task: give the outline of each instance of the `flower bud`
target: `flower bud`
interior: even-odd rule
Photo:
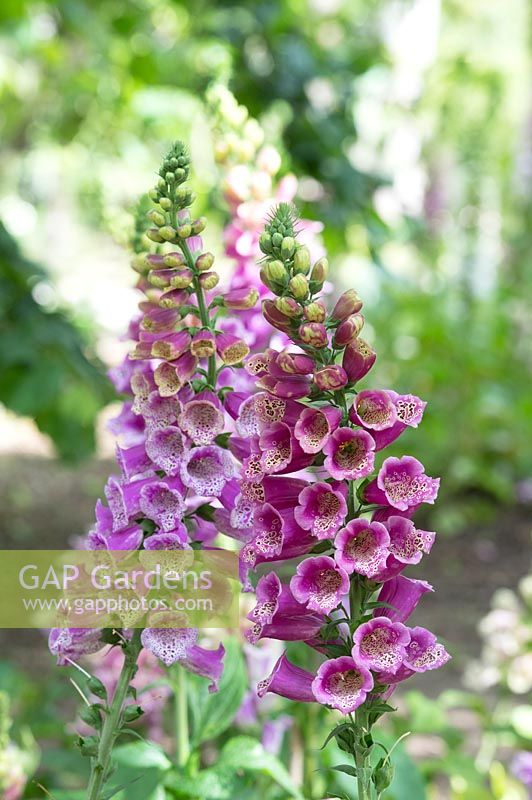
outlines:
[[[188,287],[192,283],[193,279],[193,274],[191,270],[187,269],[180,272],[176,272],[176,273],[172,278],[170,282],[170,287],[177,289],[184,289]]]
[[[159,228],[159,233],[164,241],[173,241],[176,236],[176,231],[171,225],[165,225]]]
[[[282,239],[281,246],[281,253],[282,257],[286,260],[291,258],[295,252],[296,248],[296,242],[294,238],[290,236],[286,236]]]
[[[188,292],[184,289],[172,289],[163,293],[159,300],[159,306],[166,309],[179,308],[187,302],[189,298]]]
[[[327,347],[329,343],[328,340],[327,331],[324,325],[320,323],[306,322],[301,325],[298,332],[301,341],[310,346],[317,348]]]
[[[160,212],[153,208],[147,215],[150,220],[158,227],[164,226],[166,222],[166,218],[164,214]]]
[[[307,275],[310,270],[310,253],[308,247],[304,246],[299,246],[296,251],[293,258],[293,266],[294,274],[300,274]]]
[[[159,229],[155,228],[151,228],[146,231],[146,236],[152,241],[156,243],[161,243],[165,241],[160,233]]]
[[[189,285],[192,275],[191,270],[185,270],[184,272],[173,269],[153,269],[148,274],[148,280],[151,285],[158,288],[184,288]],[[183,285],[176,285],[175,281],[180,281],[180,280],[184,281]]]
[[[192,231],[193,235],[198,235],[204,231],[207,222],[206,217],[201,217],[192,222]]]
[[[199,277],[199,281],[201,286],[207,291],[214,289],[218,284],[220,280],[220,276],[216,271],[202,273]]]
[[[250,352],[248,345],[241,339],[231,334],[222,333],[216,337],[216,346],[218,354],[224,363],[228,366],[234,365],[241,362]]]
[[[163,210],[168,211],[170,211],[172,207],[172,201],[167,197],[163,197],[159,200],[159,204]]]
[[[336,330],[333,342],[336,347],[344,347],[357,338],[364,325],[364,317],[360,314],[353,314],[341,323]]]
[[[309,283],[307,278],[301,274],[296,274],[289,282],[289,288],[294,298],[298,300],[305,300],[309,294]]]
[[[142,275],[146,275],[150,269],[150,264],[147,260],[147,253],[138,253],[131,259],[131,265],[132,269]]]
[[[186,224],[179,225],[177,229],[177,234],[181,239],[185,239],[190,237],[192,233],[192,227],[190,223],[184,223]]]
[[[278,232],[274,232],[276,233],[273,233],[271,238],[273,247],[276,248],[280,248],[283,239],[283,235]]]
[[[123,711],[122,716],[124,723],[131,723],[139,718],[145,713],[141,707],[137,705],[127,705]]]
[[[275,306],[280,312],[286,316],[291,318],[295,318],[300,316],[302,311],[301,307],[293,298],[287,297],[283,297],[281,298],[277,298],[274,302]]]
[[[327,279],[329,271],[329,263],[326,257],[322,257],[313,266],[310,277],[310,289],[313,294],[321,290],[326,279]]]
[[[272,253],[272,240],[271,235],[265,232],[260,235],[259,240],[259,246],[262,252],[268,255]]]
[[[332,319],[340,322],[346,319],[351,315],[357,313],[362,308],[363,303],[356,291],[354,289],[350,289],[342,294],[338,300],[331,314]]]
[[[164,254],[162,259],[165,266],[172,268],[179,268],[184,266],[186,262],[182,254],[178,252],[172,252]]]
[[[171,184],[175,183],[176,177],[174,173],[170,171],[169,171],[165,173],[164,179],[166,183]]]
[[[290,352],[285,349],[279,353],[276,359],[276,364],[284,373],[294,375],[307,375],[313,373],[315,365],[314,360],[309,356],[299,353]]]
[[[268,261],[261,269],[260,276],[262,281],[267,288],[278,294],[284,291],[286,287],[288,279],[287,271],[283,263],[279,260]]]
[[[253,308],[256,304],[259,298],[259,291],[254,287],[244,287],[242,288],[229,291],[223,298],[225,307],[232,310],[245,310]]]
[[[171,364],[168,362],[163,362],[157,366],[153,373],[153,377],[161,397],[169,397],[175,395],[179,391],[182,386],[181,381],[177,375],[175,365]]]
[[[214,262],[214,255],[209,252],[205,252],[197,257],[195,267],[201,272],[205,272],[209,270],[212,266]]]
[[[262,312],[264,317],[267,322],[277,329],[288,333],[291,329],[291,319],[280,310],[277,308],[276,303],[272,300],[268,299],[263,301],[262,306]]]
[[[314,374],[314,381],[317,387],[323,391],[336,391],[346,386],[349,381],[346,371],[340,365],[331,365],[321,369]]]
[[[149,190],[148,195],[151,200],[155,203],[160,203],[160,193],[158,188],[153,188]]]
[[[325,321],[327,315],[327,311],[325,305],[320,299],[311,303],[305,307],[304,312],[305,319],[311,322],[317,322],[321,323]]]
[[[376,352],[362,339],[356,338],[345,349],[342,363],[350,382],[355,382],[359,380],[367,374],[375,362],[376,358]]]

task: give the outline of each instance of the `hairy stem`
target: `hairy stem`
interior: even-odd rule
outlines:
[[[188,762],[190,755],[190,745],[189,732],[188,709],[186,670],[178,664],[174,669],[175,679],[173,683],[174,691],[175,715],[175,732],[176,762],[178,767],[184,767]]]
[[[137,660],[142,646],[140,640],[141,630],[135,630],[132,639],[124,648],[125,657],[118,683],[116,687],[110,707],[102,728],[98,748],[98,754],[93,760],[91,766],[91,773],[87,793],[87,800],[100,800],[102,790],[108,777],[112,753],[115,742],[120,732],[121,719],[124,705],[130,683],[137,671]]]
[[[187,262],[187,265],[193,273],[193,285],[195,294],[197,299],[199,316],[203,327],[213,331],[213,328],[205,300],[203,288],[200,283],[199,276],[193,257],[186,241],[182,240],[179,245]],[[216,359],[214,355],[209,357],[208,364],[207,380],[211,388],[215,389],[216,385]]]

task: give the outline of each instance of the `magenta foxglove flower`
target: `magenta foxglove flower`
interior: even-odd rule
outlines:
[[[389,505],[400,510],[405,511],[412,506],[416,506],[424,502],[432,504],[436,499],[441,479],[432,478],[426,475],[422,464],[416,459],[410,456],[404,456],[400,458],[391,457],[386,459],[379,471],[377,479],[373,480],[365,489],[366,502]]]
[[[146,538],[144,542],[144,548],[147,550],[182,550],[187,544],[189,539],[187,530],[184,524],[180,523],[171,531],[154,534]]]
[[[356,573],[369,578],[375,578],[384,567],[390,553],[389,549],[390,537],[385,526],[378,522],[369,522],[363,519],[350,520],[347,526],[338,533],[335,540],[335,561],[349,574]]]
[[[226,450],[214,445],[205,446],[192,448],[186,455],[181,467],[181,478],[185,486],[193,489],[198,495],[206,497],[215,497],[219,496],[227,482],[233,477],[235,470],[231,456]]]
[[[400,395],[391,390],[387,390],[387,394],[394,405],[396,414],[396,420],[392,426],[378,431],[373,432],[376,443],[376,449],[380,450],[392,443],[409,427],[417,428],[422,419],[426,403],[419,398],[413,395]]]
[[[362,338],[357,338],[346,347],[343,357],[342,365],[348,377],[350,383],[355,383],[364,377],[370,370],[374,364],[376,359],[376,353]]]
[[[338,606],[342,599],[349,591],[349,577],[345,571],[335,563],[333,559],[327,556],[318,556],[305,559],[298,565],[296,573],[290,581],[290,587],[295,598],[310,609],[319,613],[328,614]]]
[[[256,590],[257,604],[246,617],[253,622],[253,627],[246,632],[246,637],[251,643],[255,643],[263,637],[288,641],[306,641],[317,636],[324,622],[324,616],[309,612],[307,608],[296,600],[288,586],[282,585],[276,574],[272,572],[264,576],[259,580]]]
[[[393,622],[387,617],[380,616],[360,625],[354,633],[352,654],[355,661],[374,671],[395,674],[404,661],[407,646],[410,641],[410,634],[407,627],[399,622]]]
[[[71,661],[75,661],[83,656],[91,654],[101,650],[105,643],[102,639],[102,631],[94,629],[70,628],[55,628],[50,631],[48,643],[51,653],[57,657],[57,664],[61,666],[65,666]]]
[[[297,471],[310,465],[314,459],[312,455],[304,453],[288,425],[283,422],[276,422],[267,427],[260,435],[259,444],[262,453],[261,464],[264,474],[280,473],[286,471]]]
[[[145,628],[141,635],[142,644],[168,667],[177,662],[189,671],[211,680],[210,691],[216,691],[223,667],[224,648],[222,644],[215,650],[206,649],[197,645],[198,632],[194,629],[188,628]]]
[[[186,443],[184,435],[178,427],[169,425],[161,429],[156,428],[149,433],[145,443],[146,451],[153,463],[159,468],[163,470],[170,476],[174,476],[179,473],[186,451]]]
[[[320,391],[338,391],[347,385],[349,381],[348,375],[344,368],[338,365],[329,365],[331,366],[324,367],[314,373],[314,382]]]
[[[237,364],[241,362],[249,355],[250,351],[249,347],[243,340],[238,337],[228,333],[222,333],[217,335],[216,340],[216,346],[218,354],[224,363],[229,366]]]
[[[405,622],[410,616],[425,593],[433,591],[433,587],[425,581],[408,578],[402,575],[400,575],[385,582],[378,596],[378,602],[383,603],[390,607],[377,608],[375,614],[379,616],[385,616],[395,622]]]
[[[318,409],[307,407],[302,412],[295,426],[294,432],[295,436],[304,452],[314,454],[320,453],[332,434],[339,426],[342,416],[341,410],[333,407],[326,407]]]
[[[384,429],[391,428],[397,420],[397,414],[396,407],[388,392],[381,390],[366,390],[357,394],[349,415],[352,422],[363,427],[371,430],[380,431]]]
[[[174,530],[180,522],[185,512],[185,505],[182,492],[178,490],[181,484],[168,481],[157,481],[146,485],[141,489],[139,507],[143,514],[154,521],[163,531],[168,532]]]
[[[224,431],[225,421],[222,406],[217,396],[212,392],[206,391],[199,394],[192,400],[185,404],[179,417],[179,424],[181,428],[192,440],[197,445],[210,445],[216,437]]]
[[[259,682],[257,689],[257,693],[259,697],[263,697],[266,693],[271,692],[283,697],[300,702],[317,702],[312,689],[312,685],[315,675],[291,663],[284,652],[275,665],[270,675],[265,679]]]
[[[438,643],[435,635],[423,627],[418,626],[413,628],[409,629],[410,637],[410,642],[406,649],[406,655],[404,659],[403,665],[417,673],[439,668],[449,661],[450,657],[442,644]]]
[[[154,469],[151,459],[147,453],[144,442],[128,448],[121,448],[118,444],[116,447],[116,458],[125,479],[130,480],[136,476],[144,474]]]
[[[131,518],[138,514],[141,510],[140,502],[142,489],[154,482],[154,478],[149,478],[122,483],[114,477],[110,477],[106,485],[104,490],[113,519],[113,530],[117,531],[127,526]]]
[[[416,529],[413,522],[409,519],[401,516],[390,516],[386,523],[386,527],[389,533],[390,539],[389,549],[391,556],[386,565],[387,570],[397,566],[401,569],[408,564],[416,564],[420,562],[424,553],[429,554],[437,534],[432,532]]]
[[[365,431],[342,427],[337,429],[330,437],[323,450],[327,457],[324,466],[335,480],[357,480],[370,474],[374,467],[374,454],[375,444],[371,435]]]
[[[347,514],[347,505],[345,497],[345,483],[336,486],[324,483],[315,483],[305,488],[298,497],[298,505],[295,509],[294,514],[296,521],[304,530],[308,530],[319,539],[328,539],[334,536],[343,523]]]
[[[319,668],[316,676],[312,684],[312,690],[317,701],[322,704],[338,710],[345,715],[354,712],[366,699],[368,693],[373,689],[374,683],[371,673],[365,665],[348,656],[344,656],[324,662]]]

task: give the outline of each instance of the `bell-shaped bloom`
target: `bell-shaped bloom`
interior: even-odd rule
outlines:
[[[364,492],[365,500],[370,503],[392,506],[402,511],[406,510],[423,502],[433,504],[438,494],[440,479],[432,478],[426,475],[422,463],[410,456],[404,456],[400,458],[390,457],[384,461],[376,479],[369,483]]]
[[[294,598],[289,587],[282,584],[276,574],[272,572],[262,577],[257,584],[256,592],[257,604],[246,617],[255,624],[246,633],[246,637],[253,645],[262,638],[278,639],[285,641],[305,641],[317,636],[324,622],[324,616],[311,612]]]
[[[406,648],[405,655],[401,666],[395,673],[387,672],[380,673],[378,677],[380,683],[392,685],[407,679],[416,673],[423,672],[439,668],[447,663],[451,658],[442,644],[438,642],[434,634],[426,629],[420,626],[409,629],[410,641]]]
[[[139,507],[143,514],[155,522],[163,531],[168,532],[174,530],[181,521],[186,509],[180,483],[170,479],[165,481],[156,481],[146,485],[141,490]]]
[[[261,434],[259,444],[262,453],[261,460],[261,465],[265,474],[279,473],[303,469],[311,464],[314,459],[312,455],[304,453],[294,436],[290,427],[283,422],[276,422],[266,428]]]
[[[189,350],[191,339],[190,334],[186,331],[181,331],[173,334],[164,333],[161,338],[161,334],[150,334],[150,337],[157,336],[157,340],[152,342],[151,352],[151,356],[155,358],[160,358],[166,361],[173,361],[177,359]]]
[[[389,556],[389,550],[390,536],[385,526],[378,522],[369,522],[364,519],[356,519],[349,522],[347,526],[338,533],[335,540],[335,561],[349,574],[354,572],[369,578],[375,578],[384,567]]]
[[[377,430],[373,432],[376,443],[376,449],[380,450],[392,443],[409,427],[417,428],[422,419],[426,403],[416,396],[412,395],[400,395],[391,390],[387,390],[386,392],[394,406],[396,415],[396,420],[392,426],[381,430]]]
[[[305,406],[294,400],[280,398],[264,392],[258,392],[254,397],[254,407],[259,423],[261,430],[265,430],[272,424],[278,422],[283,422],[291,427],[295,425]]]
[[[297,522],[304,530],[308,530],[319,539],[328,539],[334,536],[343,523],[347,514],[347,505],[345,497],[345,484],[339,484],[337,488],[329,483],[319,482],[306,487],[299,496],[297,506],[294,511],[294,515]]]
[[[228,333],[222,333],[217,335],[216,340],[216,347],[218,354],[224,363],[229,366],[237,364],[241,362],[248,356],[250,351],[248,346],[243,340],[238,337]]]
[[[142,443],[129,448],[123,448],[118,445],[116,447],[116,455],[117,461],[126,480],[130,480],[136,476],[142,475],[154,468],[151,460],[145,449],[145,445]]]
[[[181,468],[181,476],[183,483],[197,494],[206,497],[215,497],[219,496],[225,485],[234,475],[235,470],[231,454],[220,447],[213,445],[192,448],[186,455]]]
[[[225,307],[234,310],[247,310],[253,308],[259,300],[259,293],[257,289],[251,286],[233,289],[226,293],[225,293],[223,298]]]
[[[330,437],[323,450],[327,457],[324,466],[335,480],[354,480],[365,477],[373,471],[374,465],[374,454],[375,444],[371,435],[363,430],[342,427],[337,429]]]
[[[341,389],[347,385],[349,381],[347,373],[343,367],[334,364],[321,368],[314,373],[314,384],[322,391],[336,391]]]
[[[125,446],[131,446],[140,444],[144,441],[145,427],[145,420],[139,415],[134,413],[131,402],[126,401],[123,404],[120,412],[109,420],[107,424],[107,430],[122,441]]]
[[[169,476],[178,474],[186,452],[186,445],[184,437],[180,429],[174,426],[169,426],[163,429],[157,429],[150,432],[146,440],[146,451],[155,465],[166,472]]]
[[[128,526],[129,520],[139,514],[141,510],[140,502],[142,489],[155,481],[154,477],[126,482],[121,482],[112,476],[108,480],[104,490],[113,518],[113,530],[117,531]]]
[[[324,662],[319,668],[316,676],[312,684],[312,690],[317,701],[322,704],[335,709],[346,715],[355,711],[366,699],[368,693],[373,689],[374,681],[370,671],[361,663],[348,656],[344,656]]]
[[[296,573],[290,581],[290,587],[295,598],[309,609],[324,614],[329,614],[339,605],[343,598],[349,591],[349,577],[345,571],[335,563],[333,559],[327,556],[318,556],[305,559],[298,565]]]
[[[94,550],[130,551],[138,549],[142,543],[144,536],[142,529],[137,526],[131,526],[127,528],[113,532],[104,533],[98,530],[97,526],[89,531],[86,540],[86,545],[87,549]]]
[[[158,391],[150,392],[142,406],[141,412],[146,421],[146,426],[149,432],[157,430],[161,430],[176,423],[178,417],[181,410],[181,405],[179,401],[176,397],[161,397]]]
[[[425,581],[408,578],[402,575],[389,579],[384,583],[378,596],[378,602],[388,606],[376,608],[375,615],[384,616],[395,622],[405,622],[417,606],[421,598],[425,593],[433,591],[433,587]]]
[[[188,544],[188,533],[184,524],[180,523],[171,531],[154,534],[146,538],[144,542],[144,548],[147,550],[181,550]]]
[[[185,404],[179,417],[179,424],[181,428],[192,440],[197,445],[208,445],[220,434],[224,431],[225,424],[223,411],[219,398],[212,392],[206,391],[199,394],[192,400]]]
[[[271,349],[268,349],[261,353],[255,353],[247,358],[244,363],[244,368],[249,375],[254,378],[259,378],[268,374],[269,366],[275,355],[275,351]]]
[[[210,683],[208,688],[210,693],[218,691],[219,686],[219,682],[223,672],[225,649],[221,643],[219,647],[213,650],[196,645],[188,649],[184,658],[180,660],[180,665],[192,673],[208,679]]]
[[[310,377],[303,375],[288,376],[281,378],[277,378],[271,375],[266,375],[261,377],[258,383],[259,387],[279,398],[296,400],[306,397],[310,391],[311,381]]]
[[[376,360],[376,353],[364,340],[358,337],[351,342],[346,348],[343,356],[342,365],[348,377],[349,383],[354,383],[363,378],[369,372]]]
[[[391,428],[397,420],[397,413],[395,405],[388,392],[381,390],[366,390],[357,394],[349,415],[352,422],[365,428],[375,431],[381,431],[384,429]]]
[[[190,348],[192,354],[198,358],[207,358],[216,354],[216,337],[210,330],[200,330],[193,336]]]
[[[57,664],[60,666],[67,666],[69,662],[78,660],[80,657],[94,653],[100,650],[106,645],[102,638],[102,631],[95,629],[71,628],[55,628],[50,631],[48,642],[50,652],[57,657]]]
[[[410,634],[407,627],[399,622],[392,622],[388,617],[380,616],[372,619],[358,627],[353,636],[353,642],[352,657],[359,663],[374,671],[395,674],[402,664],[406,653],[406,647],[410,640]]]
[[[433,532],[416,529],[413,522],[409,519],[401,516],[390,516],[386,523],[390,538],[389,550],[391,554],[386,565],[386,571],[393,569],[401,570],[406,564],[416,564],[420,562],[424,553],[429,554],[437,534]]]
[[[317,702],[312,690],[312,684],[315,674],[296,666],[289,661],[284,652],[275,665],[270,675],[257,685],[257,695],[262,698],[266,693],[270,692],[294,701],[303,702]]]
[[[321,408],[312,408],[308,407],[303,410],[295,426],[294,433],[302,449],[305,453],[316,454],[321,452],[333,433],[339,426],[342,416],[341,410],[332,406]]]

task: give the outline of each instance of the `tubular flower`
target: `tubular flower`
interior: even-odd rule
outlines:
[[[427,476],[421,463],[410,456],[386,458],[375,465],[377,454],[409,427],[418,427],[426,404],[414,395],[401,395],[391,390],[355,388],[373,366],[377,354],[360,336],[362,301],[353,289],[343,294],[330,314],[320,294],[329,266],[324,256],[312,264],[308,254],[297,242],[295,209],[282,203],[272,213],[258,242],[262,252],[261,275],[277,300],[263,300],[264,320],[282,333],[285,346],[281,352],[268,348],[246,360],[246,370],[258,383],[259,392],[253,401],[234,395],[227,406],[237,425],[230,448],[243,464],[238,480],[222,494],[224,510],[216,519],[225,525],[224,530],[244,542],[240,554],[241,576],[245,591],[252,590],[252,572],[264,561],[281,567],[260,578],[256,587],[257,603],[248,616],[252,626],[246,636],[252,644],[264,639],[301,640],[324,658],[315,675],[290,663],[284,653],[268,678],[259,683],[258,696],[271,692],[295,700],[321,703],[349,717],[333,733],[342,749],[355,759],[359,797],[370,798],[370,784],[384,790],[382,770],[371,767],[368,734],[396,683],[419,671],[444,665],[449,656],[431,632],[404,625],[423,595],[433,590],[427,582],[408,578],[399,573],[431,551],[436,534],[416,528],[411,518],[421,502],[433,503],[440,481]],[[308,556],[290,567],[289,560]],[[288,586],[284,576],[292,570]]]

